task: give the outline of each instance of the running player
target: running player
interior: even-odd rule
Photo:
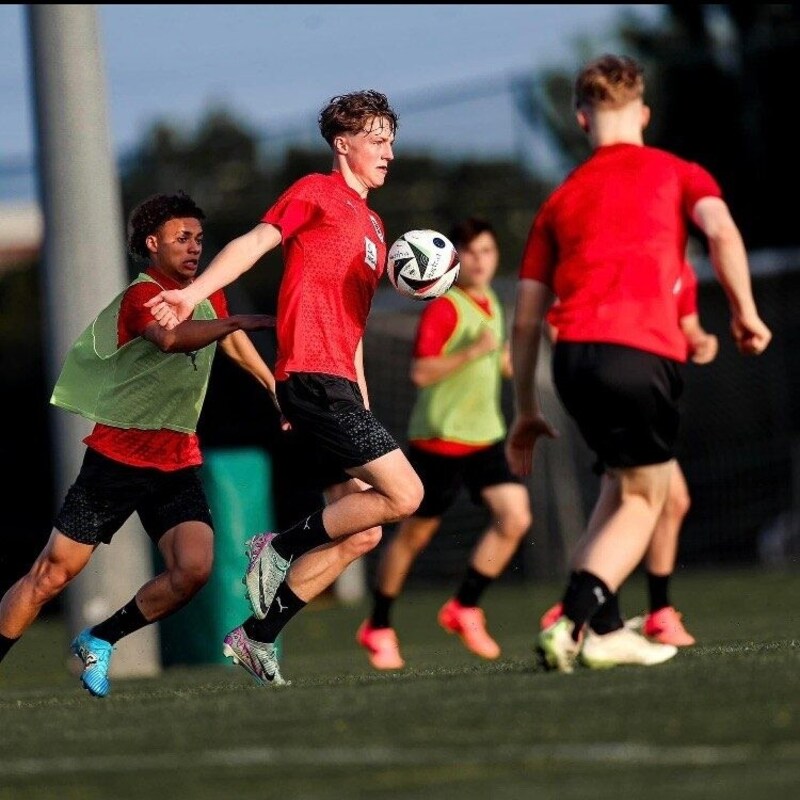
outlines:
[[[356,641],[366,649],[371,664],[378,669],[398,669],[405,666],[389,614],[417,557],[431,540],[463,485],[474,503],[490,510],[490,522],[475,546],[459,589],[440,609],[437,620],[446,632],[456,634],[470,651],[485,659],[499,658],[500,646],[488,632],[480,601],[485,590],[503,573],[532,523],[527,488],[510,472],[504,450],[506,426],[501,407],[502,381],[512,376],[503,308],[491,285],[500,261],[496,232],[488,221],[473,217],[456,224],[448,235],[460,254],[460,271],[457,286],[425,307],[419,321],[410,378],[419,389],[408,423],[409,459],[425,486],[424,500],[416,512],[401,523],[379,559],[372,614],[359,628]]]
[[[45,604],[56,597],[86,565],[99,544],[107,544],[132,513],[136,511],[147,534],[160,550],[166,570],[144,585],[128,603],[106,620],[80,632],[70,647],[83,663],[81,682],[92,695],[102,697],[110,692],[109,672],[114,646],[120,639],[182,608],[207,582],[213,563],[213,530],[208,504],[198,472],[202,456],[196,430],[218,341],[223,351],[273,394],[275,379],[245,332],[273,327],[275,318],[264,315],[229,316],[224,292],[218,291],[196,309],[193,318],[168,331],[156,323],[143,304],[163,289],[186,287],[194,280],[202,253],[204,212],[186,194],[156,195],[144,201],[130,214],[128,247],[132,256],[150,264],[92,323],[69,351],[50,402],[95,421],[81,468],[56,517],[51,537],[27,574],[10,587],[0,602],[0,660],[33,622]]]
[[[399,521],[415,511],[422,498],[422,484],[396,441],[371,412],[363,364],[363,337],[372,299],[386,264],[386,239],[382,219],[366,204],[369,192],[384,185],[392,160],[397,117],[384,94],[370,89],[333,97],[319,115],[319,129],[333,156],[331,172],[307,175],[291,185],[265,213],[253,229],[227,244],[193,285],[178,291],[164,291],[147,304],[157,320],[168,329],[190,315],[198,302],[251,268],[263,255],[282,244],[285,266],[278,297],[276,389],[280,407],[307,455],[309,481],[322,490],[327,504],[281,533],[263,533],[251,539],[245,579],[253,614],[225,637],[223,650],[262,684],[277,685],[285,682],[280,673],[275,642],[280,631],[307,603],[331,585],[351,562],[373,549],[380,542],[382,525]]]
[[[651,113],[643,101],[644,81],[641,65],[627,56],[604,55],[581,68],[575,83],[576,118],[592,144],[593,154],[556,188],[534,217],[522,260],[511,340],[516,410],[507,441],[508,460],[517,474],[529,474],[535,440],[549,427],[538,406],[534,382],[543,319],[555,298],[551,320],[559,332],[553,358],[553,378],[561,400],[603,466],[600,493],[587,526],[587,543],[564,594],[563,616],[539,634],[538,645],[547,666],[571,673],[579,653],[590,667],[621,663],[657,664],[676,655],[676,647],[653,642],[624,627],[600,637],[583,628],[643,558],[664,504],[674,466],[682,384],[678,366],[685,356],[686,344],[678,323],[673,289],[680,276],[690,225],[696,226],[706,238],[712,263],[729,301],[732,337],[743,354],[759,354],[768,346],[772,333],[759,317],[752,293],[746,249],[715,179],[706,169],[665,151],[644,145],[643,134]]]

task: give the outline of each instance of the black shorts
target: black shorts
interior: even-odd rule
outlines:
[[[625,468],[663,463],[675,457],[680,421],[679,400],[683,390],[683,381],[679,362],[634,348],[606,343],[579,343],[557,341],[553,357],[553,376],[556,389],[567,411],[575,421],[587,444],[597,455],[596,472],[601,473],[607,468]]]
[[[322,490],[349,480],[347,469],[362,466],[400,447],[395,439],[366,407],[358,384],[341,377],[318,373],[291,373],[287,379],[276,383],[276,395],[283,414],[291,424],[296,443],[308,453],[308,468],[306,475],[309,486]]]
[[[169,530],[182,522],[199,521],[213,527],[211,514],[198,470],[193,467],[170,472],[122,464],[87,448],[79,475],[67,493],[54,523],[56,529],[75,541],[90,545],[110,542],[113,536],[133,513],[137,513],[147,534],[155,544]]]
[[[482,491],[489,487],[511,483],[521,484],[521,480],[512,473],[505,456],[504,443],[501,441],[477,452],[462,456],[447,456],[426,451],[410,444],[408,450],[408,458],[424,485],[424,497],[414,516],[430,518],[442,516],[455,500],[462,485],[466,488],[474,505],[483,505]]]

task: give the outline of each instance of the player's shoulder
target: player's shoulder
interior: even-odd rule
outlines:
[[[455,298],[450,296],[450,292],[426,302],[424,307],[420,316],[420,323],[429,324],[438,321],[444,321],[456,317],[458,312]]]
[[[315,194],[320,192],[329,191],[333,182],[330,175],[319,173],[310,173],[298,179],[291,185],[287,191],[291,191],[297,194]]]
[[[123,295],[122,302],[126,304],[133,302],[144,302],[155,296],[164,289],[158,282],[151,278],[142,278],[141,275],[147,273],[141,273],[137,278],[128,285],[124,291]]]

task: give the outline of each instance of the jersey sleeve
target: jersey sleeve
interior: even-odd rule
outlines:
[[[433,301],[423,310],[418,324],[413,353],[414,358],[423,358],[440,356],[446,344],[455,330],[458,319],[456,308],[448,298],[442,297]]]
[[[221,319],[226,318],[230,315],[226,296],[223,289],[219,289],[208,298],[216,314],[217,318]]]
[[[695,205],[699,200],[705,197],[713,197],[722,198],[722,190],[715,178],[704,168],[697,163],[691,162],[686,165],[684,177],[684,192],[685,212],[690,218]]]
[[[155,320],[150,309],[145,307],[145,303],[162,291],[162,287],[152,281],[144,281],[130,286],[124,296],[120,306],[118,325],[118,345],[120,346],[137,337],[142,335],[146,327]]]
[[[319,204],[315,202],[313,194],[302,184],[296,184],[285,191],[281,196],[265,213],[262,217],[261,222],[271,224],[280,229],[284,240],[290,238],[304,228],[314,223],[322,213]]]

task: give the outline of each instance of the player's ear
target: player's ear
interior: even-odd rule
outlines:
[[[348,152],[348,144],[347,140],[344,135],[339,135],[334,138],[333,143],[334,150],[337,154],[344,155]]]
[[[647,127],[650,121],[651,117],[651,110],[649,106],[643,104],[642,108],[641,121],[641,126],[643,130]]]
[[[158,242],[157,238],[155,234],[150,234],[145,239],[145,244],[148,250],[152,253],[156,253],[158,250]]]
[[[589,118],[583,109],[578,109],[576,112],[576,118],[579,126],[583,132],[589,134],[590,127]]]

